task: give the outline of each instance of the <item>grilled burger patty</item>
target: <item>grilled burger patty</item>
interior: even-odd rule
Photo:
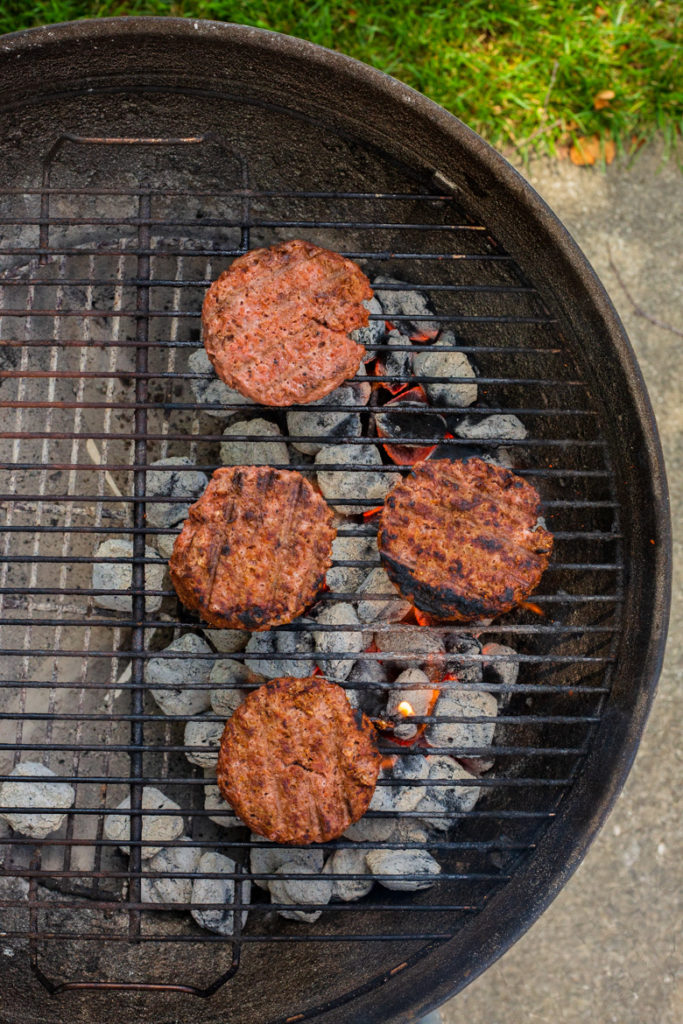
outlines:
[[[290,678],[274,679],[250,693],[228,721],[222,736],[217,769],[217,784],[222,795],[252,831],[280,843],[305,844],[337,838],[366,812],[373,795],[380,766],[374,727],[362,712],[352,709],[342,688],[319,676],[302,679]]]
[[[441,460],[423,462],[388,495],[378,525],[378,547],[387,573],[403,595],[420,610],[441,620],[466,622],[507,612],[533,592],[548,564],[553,544],[552,534],[536,524],[541,500],[534,487],[512,472],[474,457],[464,462]]]
[[[259,631],[294,620],[313,602],[324,583],[326,571],[331,566],[331,546],[337,530],[331,525],[333,513],[308,481],[296,471],[275,470],[265,466],[218,468],[201,498],[189,508],[189,516],[177,538],[169,564],[171,579],[181,602],[213,626]]]
[[[368,312],[361,303],[373,295],[368,279],[356,265],[339,254],[300,240],[293,240],[265,248],[255,249],[238,258],[210,287],[205,296],[202,313],[204,347],[219,377],[232,388],[262,405],[281,406],[311,402],[326,395],[355,374],[366,350],[349,337],[349,331],[368,325]]]

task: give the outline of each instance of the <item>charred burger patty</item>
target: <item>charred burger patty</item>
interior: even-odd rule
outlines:
[[[463,462],[440,460],[421,462],[387,497],[378,527],[378,547],[386,571],[401,593],[422,611],[441,620],[466,622],[507,612],[533,592],[548,564],[553,544],[552,534],[536,524],[541,500],[535,488],[512,471],[472,458]]]
[[[203,338],[206,351],[220,379],[253,401],[272,406],[310,403],[326,395],[355,374],[366,350],[349,336],[351,330],[368,325],[368,312],[361,303],[373,295],[368,279],[356,265],[339,254],[300,240],[294,240],[254,250],[237,259],[207,290],[202,311]]]
[[[331,563],[331,546],[337,530],[331,525],[333,513],[308,481],[299,472],[275,470],[264,466],[218,468],[201,498],[190,507],[189,515],[175,543],[169,565],[171,580],[182,603],[215,627],[262,630],[294,620],[316,599]]]
[[[217,769],[217,782],[220,792],[243,821],[258,834],[280,843],[305,844],[335,839],[364,814],[373,796],[380,767],[374,727],[362,712],[351,709],[343,689],[319,676],[303,679],[287,678],[275,679],[252,691],[229,719],[222,736]]]

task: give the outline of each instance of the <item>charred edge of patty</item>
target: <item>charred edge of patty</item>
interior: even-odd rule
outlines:
[[[513,589],[508,587],[496,598],[485,600],[467,597],[463,593],[445,586],[435,587],[417,580],[409,568],[402,562],[388,555],[380,549],[380,557],[388,576],[399,589],[402,595],[416,606],[421,611],[440,620],[470,621],[502,614],[515,606],[515,597]]]

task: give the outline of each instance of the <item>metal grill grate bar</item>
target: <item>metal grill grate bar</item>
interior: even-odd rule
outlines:
[[[551,311],[482,226],[468,222],[451,198],[427,193],[343,193],[254,190],[102,189],[52,187],[47,173],[43,189],[0,190],[0,196],[41,197],[26,219],[11,207],[0,223],[21,227],[18,243],[4,249],[6,296],[0,319],[7,364],[2,363],[2,499],[8,508],[0,573],[0,625],[9,638],[0,688],[9,701],[0,740],[1,782],[8,779],[12,757],[57,758],[55,779],[75,785],[77,796],[65,831],[42,841],[15,835],[4,875],[30,879],[30,924],[20,936],[45,945],[103,938],[78,911],[123,911],[127,920],[106,933],[115,942],[229,943],[234,952],[253,942],[435,941],[448,938],[512,876],[515,863],[530,856],[572,785],[600,719],[614,659],[623,589],[618,511],[599,410],[592,405],[590,384],[577,374]],[[529,438],[476,441],[482,452],[504,446],[544,494],[544,511],[557,542],[555,559],[534,602],[545,616],[521,609],[506,621],[486,625],[485,638],[515,645],[514,655],[439,655],[460,667],[514,663],[521,671],[516,683],[444,681],[441,688],[498,696],[500,715],[416,714],[414,724],[496,725],[492,742],[433,746],[430,752],[496,760],[495,774],[453,780],[380,779],[379,790],[478,790],[482,801],[470,810],[433,810],[430,817],[461,830],[434,832],[428,848],[444,860],[430,903],[376,889],[358,904],[331,904],[316,928],[280,934],[265,924],[267,912],[303,908],[295,902],[266,902],[261,890],[244,899],[241,880],[269,881],[283,875],[236,868],[234,910],[250,910],[246,934],[168,934],[151,923],[159,907],[142,899],[142,880],[170,877],[144,861],[142,785],[157,785],[178,801],[197,848],[224,852],[248,868],[250,852],[269,845],[211,823],[215,810],[198,805],[208,780],[183,757],[206,748],[182,742],[183,715],[163,715],[152,701],[145,671],[150,660],[192,657],[156,649],[199,625],[176,605],[169,587],[145,587],[145,566],[164,565],[165,558],[146,556],[145,545],[180,528],[147,525],[151,509],[184,501],[145,493],[151,461],[189,452],[200,472],[214,470],[223,427],[204,418],[216,409],[193,399],[190,387],[211,377],[188,371],[186,355],[196,349],[202,292],[230,259],[282,231],[343,232],[342,251],[363,262],[370,274],[391,273],[411,281],[377,286],[379,297],[405,291],[430,299],[436,311],[389,318],[398,327],[416,320],[457,329],[456,342],[443,350],[472,356],[482,403],[474,407],[431,406],[423,412],[458,418],[509,414],[528,419]],[[105,536],[133,543],[130,611],[99,609],[96,599],[108,591],[92,586],[91,566],[121,560],[94,555]],[[125,792],[132,794],[131,860],[125,862],[102,828],[103,806],[114,815]],[[324,845],[323,851],[364,849],[421,850],[422,842],[391,839],[359,844],[343,839]],[[409,383],[413,376],[361,372],[356,379],[375,385]],[[379,747],[407,764],[424,754],[418,748],[399,748],[385,737]],[[415,652],[363,653],[368,662],[414,663]],[[373,537],[376,523],[349,522],[338,537]],[[119,217],[94,205],[107,196],[130,197]],[[371,570],[379,559],[335,559],[335,567]],[[377,344],[378,354],[423,351],[407,337],[404,345]],[[322,594],[321,605],[354,600],[355,592],[338,589]],[[450,437],[444,455],[467,454],[474,441]],[[373,498],[329,498],[364,512],[378,504]],[[322,666],[356,660],[357,653],[318,653]],[[309,475],[317,469],[296,453],[286,467]],[[425,812],[413,809],[393,816],[405,824],[419,823]],[[55,905],[73,913],[73,924],[52,920]],[[293,220],[277,203],[289,199],[302,206]],[[347,413],[351,407],[329,400],[320,411]],[[180,218],[167,205],[173,195],[187,205]],[[191,219],[198,195],[207,201],[204,217]],[[392,813],[371,810],[368,822],[382,825]],[[403,624],[373,624],[368,630],[378,636]],[[248,666],[264,656],[245,651],[234,656]],[[376,445],[376,436],[343,439],[354,445]],[[421,377],[424,385],[470,378]],[[329,461],[327,469],[351,472],[350,463]],[[62,894],[57,905],[44,895],[47,885]],[[342,913],[349,934],[332,933]],[[353,626],[317,630],[346,636]],[[188,910],[191,904],[178,900],[163,909]],[[362,874],[336,872],[333,877],[358,881]],[[316,200],[335,201],[333,218]],[[435,626],[432,634],[446,637],[454,627]],[[174,872],[172,877],[196,879],[200,872]],[[264,410],[284,427],[283,411]],[[372,682],[380,696],[394,684]],[[265,413],[250,402],[239,413]],[[225,656],[213,650],[205,657],[214,664]],[[424,445],[443,438],[403,438]],[[384,464],[380,474],[397,474],[397,466]],[[286,660],[302,663],[308,656],[294,652]],[[441,916],[424,925],[427,910]],[[470,637],[482,627],[457,629]],[[393,877],[415,882],[415,872]],[[96,442],[97,462],[86,446]],[[368,602],[387,598],[371,591]]]

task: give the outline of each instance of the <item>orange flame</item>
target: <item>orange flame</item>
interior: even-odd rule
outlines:
[[[362,515],[365,518],[369,518],[374,516],[382,511],[384,506],[376,506],[363,512]]]
[[[431,626],[436,621],[429,615],[421,611],[416,607],[413,609],[415,618],[418,625],[425,627]]]
[[[545,616],[545,612],[536,604],[531,602],[523,601],[520,602],[520,606],[540,616]]]
[[[416,733],[414,737],[404,739],[391,735],[395,724],[373,719],[376,728],[388,733],[385,738],[395,745],[408,747],[412,746],[420,741],[427,727],[427,722],[418,723]],[[433,689],[431,693],[429,703],[425,717],[431,716],[440,694],[439,689]],[[408,701],[403,701],[399,705],[397,710],[405,717],[416,714],[413,708]]]

